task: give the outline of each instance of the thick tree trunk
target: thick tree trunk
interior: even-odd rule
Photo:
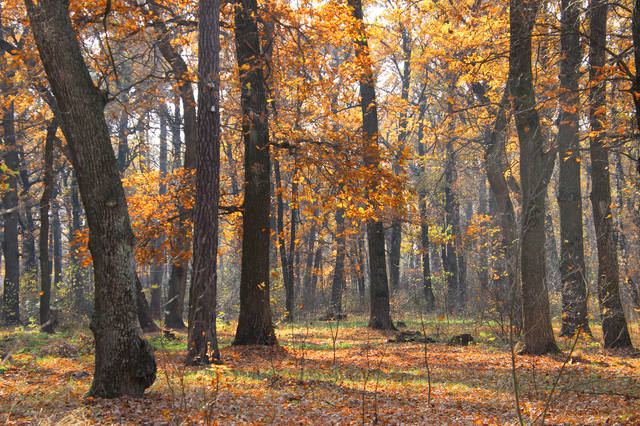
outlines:
[[[277,343],[272,321],[269,296],[270,198],[270,156],[266,84],[266,62],[260,47],[260,35],[258,27],[258,9],[256,0],[241,0],[235,4],[235,40],[241,90],[242,127],[245,149],[245,160],[244,165],[245,175],[240,293],[240,310],[237,329],[233,344],[238,345],[248,345],[252,344],[273,345]]]
[[[372,173],[368,187],[369,191],[376,191],[379,184],[378,175],[374,170],[380,166],[380,156],[378,142],[379,131],[374,77],[368,44],[368,39],[364,25],[362,4],[361,0],[347,0],[356,21],[358,35],[354,42],[357,59],[361,63],[360,88],[361,106],[363,121],[363,151],[364,167]],[[370,296],[371,301],[369,327],[376,329],[395,329],[390,315],[389,290],[387,278],[384,228],[382,220],[369,218],[367,222],[367,237],[369,250]],[[375,205],[376,209],[382,207]]]
[[[608,152],[602,132],[605,131],[606,109],[606,80],[601,77],[601,71],[605,64],[605,54],[608,4],[602,0],[591,0],[590,4],[589,77],[591,83],[589,113],[591,170],[592,184],[591,201],[595,228],[598,253],[598,295],[602,320],[602,329],[605,348],[631,347],[632,345],[620,297],[619,286],[619,271],[612,219],[610,178]]]
[[[572,336],[579,328],[590,334],[587,312],[586,267],[585,269],[580,164],[579,117],[580,102],[579,95],[579,69],[582,58],[582,52],[579,32],[580,18],[580,4],[572,0],[561,0],[561,32],[560,36],[562,56],[561,60],[560,85],[560,110],[558,119],[559,179],[558,195],[557,199],[560,213],[560,270],[562,290],[562,325],[560,336]]]
[[[219,93],[219,54],[220,50],[219,31],[220,0],[199,0],[198,73],[198,134],[200,139],[198,145],[198,161],[196,175],[196,195],[194,211],[193,271],[190,290],[187,364],[210,362],[211,358],[220,360],[218,347],[216,329],[217,266],[218,234],[219,180],[220,128]]]
[[[51,263],[49,257],[49,207],[52,196],[54,183],[53,156],[55,135],[58,127],[57,123],[54,118],[47,129],[43,163],[44,174],[43,179],[44,186],[39,205],[40,221],[39,251],[40,269],[40,285],[41,289],[40,296],[39,317],[41,326],[49,321],[50,313],[51,287]]]
[[[552,329],[546,280],[545,253],[545,196],[549,172],[550,154],[543,153],[544,137],[535,100],[531,57],[532,33],[538,6],[537,1],[510,0],[510,34],[509,83],[515,111],[515,120],[520,146],[520,169],[522,192],[522,211],[520,260],[522,281],[522,297],[525,352],[532,354],[541,354],[557,350]]]
[[[136,318],[136,276],[134,253],[134,237],[129,220],[126,201],[104,115],[105,98],[92,81],[84,60],[69,16],[68,3],[61,0],[41,0],[36,4],[30,0],[25,0],[33,34],[51,87],[61,113],[61,122],[69,147],[89,225],[89,247],[92,255],[95,274],[95,311],[91,321],[91,327],[95,340],[95,372],[89,395],[95,397],[116,397],[122,395],[140,396],[155,380],[156,366],[152,348],[139,334]]]
[[[10,170],[16,172],[8,174],[6,181],[7,188],[2,197],[4,212],[3,216],[4,228],[2,247],[5,260],[3,304],[3,315],[4,323],[8,325],[15,325],[20,323],[19,295],[20,279],[20,268],[18,236],[18,206],[17,179],[16,175],[19,165],[16,140],[14,114],[14,105],[12,101],[4,110],[3,117],[3,136],[4,144],[3,148],[4,164]]]

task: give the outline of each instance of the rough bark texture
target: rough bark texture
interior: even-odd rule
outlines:
[[[515,120],[520,146],[520,169],[522,192],[522,211],[520,260],[522,280],[522,299],[525,352],[532,354],[541,354],[557,350],[552,329],[546,280],[545,255],[545,197],[548,178],[549,158],[543,151],[545,141],[535,100],[531,57],[532,33],[538,6],[538,1],[510,0],[510,40],[509,73],[510,92],[512,96],[515,114]]]
[[[605,348],[628,347],[632,345],[620,297],[619,286],[619,268],[612,219],[610,177],[608,155],[608,150],[605,144],[604,136],[606,116],[606,80],[601,77],[601,71],[605,63],[605,54],[607,19],[607,3],[602,0],[591,0],[590,4],[589,77],[591,83],[589,112],[591,171],[592,184],[591,201],[595,228],[598,253],[598,295],[602,320],[602,329]]]
[[[220,129],[219,92],[219,54],[220,50],[219,31],[220,0],[199,0],[198,75],[198,131],[199,137],[198,162],[196,172],[196,195],[194,213],[193,270],[189,301],[188,342],[187,364],[208,363],[212,359],[220,359],[217,341],[216,327],[217,265],[218,235]]]
[[[240,0],[235,5],[235,40],[241,90],[242,127],[245,149],[244,168],[245,172],[240,293],[240,310],[237,329],[233,344],[238,345],[248,345],[252,344],[273,345],[277,343],[272,321],[269,296],[270,198],[270,158],[265,69],[266,63],[260,48],[260,39],[257,21],[259,13],[256,0]]]
[[[2,246],[5,262],[4,269],[3,318],[5,325],[14,325],[20,323],[19,296],[20,268],[18,236],[18,208],[17,175],[19,163],[15,130],[14,111],[14,105],[12,101],[4,110],[3,117],[3,150],[4,164],[7,168],[16,173],[10,173],[6,178],[7,191],[3,194],[2,200],[5,213],[3,214],[4,230]]]
[[[560,214],[560,268],[562,291],[562,325],[560,336],[572,336],[579,328],[590,334],[587,313],[586,273],[584,256],[581,183],[580,168],[579,117],[579,68],[582,56],[579,32],[579,3],[573,0],[561,0],[561,32],[560,37],[562,54],[560,78],[560,111],[558,119],[559,178],[558,203]]]
[[[379,165],[380,158],[378,143],[378,136],[379,132],[375,88],[375,82],[368,44],[368,40],[364,26],[362,4],[361,0],[348,0],[357,26],[358,37],[354,41],[356,54],[362,65],[360,80],[360,92],[363,121],[363,151],[364,167],[370,170],[372,177],[368,188],[373,191],[377,190],[378,178],[375,170]],[[369,251],[370,301],[371,299],[369,327],[376,329],[395,329],[390,315],[389,292],[387,277],[384,227],[381,220],[368,218],[367,223],[367,236]]]
[[[51,287],[51,264],[49,256],[49,207],[53,190],[54,179],[53,162],[53,157],[55,134],[58,127],[56,120],[52,120],[47,129],[44,154],[43,165],[44,174],[43,179],[44,186],[39,205],[40,221],[39,251],[40,271],[40,285],[41,289],[40,296],[39,317],[41,326],[49,321],[50,313]]]
[[[155,380],[156,368],[152,347],[140,337],[136,319],[136,274],[133,248],[134,242],[125,198],[103,111],[106,99],[93,83],[85,63],[69,16],[68,3],[61,0],[41,0],[36,4],[28,0],[26,4],[31,26],[41,59],[60,111],[61,124],[67,140],[89,226],[89,248],[92,255],[95,274],[95,311],[90,323],[95,340],[95,372],[89,395],[96,397],[116,397],[122,395],[140,396]]]

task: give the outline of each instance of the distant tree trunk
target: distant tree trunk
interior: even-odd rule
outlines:
[[[150,305],[152,317],[159,320],[162,316],[162,288],[165,262],[159,259],[152,262],[151,267],[151,300]],[[159,196],[165,195],[167,190],[165,181],[167,172],[167,130],[168,112],[166,107],[163,103],[159,111],[160,131],[159,164],[159,176],[161,180],[159,186]],[[161,251],[165,236],[161,235],[154,239],[153,243],[154,251]]]
[[[309,287],[309,297],[313,302],[313,306],[312,310],[315,310],[317,298],[316,296],[317,290],[317,285],[318,279],[322,272],[322,257],[323,247],[320,241],[318,241],[317,245],[313,259],[313,266],[310,284]]]
[[[362,62],[360,80],[360,91],[363,122],[362,126],[363,136],[363,150],[364,166],[374,174],[371,178],[368,189],[375,192],[379,183],[377,174],[374,170],[379,166],[380,158],[378,142],[378,135],[379,131],[374,77],[363,16],[362,4],[361,0],[348,0],[348,3],[357,22],[358,37],[354,39],[356,56]],[[382,220],[369,218],[367,222],[367,236],[369,249],[370,297],[371,301],[369,327],[376,329],[395,329],[390,315],[389,290],[387,278],[384,230]]]
[[[334,216],[336,224],[335,238],[336,250],[336,255],[334,265],[334,270],[331,289],[331,295],[330,304],[327,317],[331,318],[339,318],[342,314],[342,296],[345,285],[345,268],[346,246],[345,226],[344,215],[344,208],[337,206]]]
[[[91,307],[86,304],[87,296],[87,286],[85,282],[85,268],[81,265],[80,254],[78,253],[79,243],[74,240],[75,233],[81,231],[81,207],[78,190],[78,186],[74,175],[70,186],[71,210],[71,239],[69,251],[71,256],[72,278],[72,291],[74,303],[74,309],[81,314],[88,314],[92,312]],[[57,239],[55,230],[57,217],[58,228],[60,228],[59,217],[57,213],[58,202],[53,202],[52,205],[55,210],[51,213],[53,218],[52,223],[54,230],[54,265],[56,257],[55,240]],[[54,273],[54,285],[57,285],[55,271]],[[55,199],[56,194],[52,195]]]
[[[213,359],[220,359],[217,340],[216,325],[217,270],[219,189],[220,125],[219,88],[219,54],[220,50],[219,31],[220,0],[200,0],[198,15],[199,22],[198,51],[198,134],[200,139],[198,145],[198,161],[196,175],[196,195],[194,213],[193,262],[193,271],[189,302],[188,343],[187,364],[210,362],[209,353]]]
[[[245,193],[243,211],[243,225],[240,292],[240,310],[237,329],[233,345],[249,345],[253,344],[272,345],[277,344],[270,307],[269,272],[270,224],[270,157],[265,68],[267,64],[260,48],[260,33],[258,27],[258,9],[256,0],[239,0],[235,6],[235,40],[241,90],[242,127],[245,149]]]
[[[307,254],[304,270],[305,272],[302,285],[303,289],[302,293],[303,295],[303,307],[306,312],[310,312],[314,310],[315,306],[314,293],[311,288],[312,276],[314,273],[313,266],[314,268],[314,258],[317,235],[317,225],[316,221],[312,219],[313,221],[308,235],[307,248],[306,252]]]
[[[30,0],[25,0],[33,34],[53,93],[61,112],[62,125],[70,151],[89,225],[89,247],[92,255],[95,274],[95,311],[91,321],[91,327],[95,340],[95,372],[89,395],[95,397],[116,397],[122,395],[140,396],[155,380],[156,366],[152,348],[140,337],[136,322],[136,276],[134,253],[134,237],[129,220],[126,201],[110,139],[104,113],[105,97],[93,83],[85,63],[69,16],[68,2],[59,0],[39,0],[37,4]]]
[[[572,0],[561,0],[561,25],[560,32],[561,52],[560,93],[559,97],[560,107],[558,119],[559,179],[558,195],[557,199],[560,213],[560,271],[562,290],[562,325],[560,336],[573,336],[579,328],[591,335],[587,315],[587,298],[585,274],[582,204],[580,166],[579,117],[580,104],[579,93],[579,70],[582,59],[582,51],[579,31],[580,21],[580,4]]]
[[[15,325],[20,323],[19,297],[20,277],[20,268],[18,236],[18,201],[16,172],[18,172],[19,164],[15,130],[14,104],[12,101],[4,110],[3,117],[4,163],[8,169],[14,172],[7,175],[6,180],[7,189],[3,195],[2,199],[5,212],[3,216],[4,228],[2,247],[5,260],[3,304],[3,317],[6,325]]]
[[[608,4],[603,0],[590,0],[590,6],[589,79],[592,84],[589,94],[590,98],[589,112],[590,136],[591,171],[592,183],[591,201],[595,227],[598,252],[598,295],[602,320],[602,328],[605,348],[631,347],[632,345],[620,297],[619,286],[619,271],[612,219],[610,177],[608,155],[608,150],[602,133],[605,129],[603,121],[606,120],[606,80],[601,78],[601,71],[605,64],[605,54]]]
[[[449,313],[456,311],[459,291],[459,274],[457,256],[457,241],[461,238],[458,234],[459,228],[459,218],[458,205],[453,190],[453,186],[455,182],[455,165],[456,161],[451,141],[447,141],[446,146],[446,150],[447,156],[445,168],[445,219],[447,230],[451,237],[446,243],[446,253],[443,259],[443,268],[446,272],[447,290],[447,309]]]
[[[274,172],[276,184],[277,234],[280,257],[282,269],[282,273],[285,290],[285,313],[284,320],[288,322],[293,321],[294,297],[294,284],[292,266],[293,259],[290,258],[290,253],[287,247],[284,225],[284,208],[283,193],[284,189],[282,182],[279,161],[274,158]]]
[[[170,43],[170,33],[160,17],[160,8],[153,3],[149,3],[153,18],[153,25],[159,36],[158,43],[158,49],[169,64],[174,75],[182,103],[183,109],[183,125],[185,137],[185,147],[183,167],[189,172],[196,168],[197,162],[198,133],[195,98],[187,64],[183,58]],[[178,210],[179,217],[173,235],[176,235],[173,245],[176,255],[172,258],[168,287],[168,300],[165,315],[165,327],[184,330],[183,314],[189,258],[188,253],[191,247],[191,241],[186,237],[188,233],[187,219],[192,215],[180,204]],[[174,123],[173,135],[174,139],[174,146],[177,150],[176,155],[179,153],[180,133],[180,127],[178,123]],[[176,119],[179,115],[179,108],[176,108]]]
[[[63,276],[63,264],[62,241],[62,229],[60,217],[60,205],[57,198],[59,192],[59,184],[55,182],[54,183],[52,190],[53,191],[51,205],[51,222],[53,241],[53,281],[54,287],[58,288],[62,284]],[[79,197],[77,193],[77,186],[75,186],[75,195],[79,206]],[[80,230],[79,227],[72,230]]]
[[[420,227],[420,247],[422,259],[422,285],[426,303],[425,308],[428,313],[435,309],[435,298],[432,286],[429,248],[430,250],[428,217],[427,216],[426,190],[423,183],[419,183],[418,191],[419,203]],[[420,102],[420,110],[418,128],[418,148],[419,162],[422,163],[422,159],[425,154],[423,141],[424,131],[424,115],[427,107],[424,95]],[[419,177],[425,172],[424,167],[420,167]]]
[[[632,36],[634,52],[635,76],[632,85],[632,96],[635,107],[636,123],[639,131],[640,129],[640,0],[635,0],[634,2],[632,18]],[[637,159],[637,172],[640,173],[640,158]]]
[[[55,119],[49,123],[47,130],[44,154],[43,165],[44,174],[43,179],[44,186],[39,205],[40,221],[39,251],[40,269],[40,284],[41,290],[40,295],[39,318],[41,326],[49,320],[50,315],[51,287],[51,269],[49,255],[49,207],[52,196],[54,182],[53,159],[53,155],[55,135],[58,127],[58,125]]]
[[[120,113],[120,117],[118,123],[118,154],[117,158],[118,162],[118,169],[121,175],[125,175],[124,174],[128,166],[129,157],[128,136],[128,114],[124,108]]]
[[[531,56],[532,33],[538,6],[537,1],[510,0],[510,32],[509,83],[515,111],[515,120],[520,146],[520,170],[522,190],[522,211],[520,260],[522,280],[522,297],[525,352],[532,354],[541,354],[557,350],[552,329],[546,278],[545,255],[545,194],[550,173],[551,153],[543,153],[544,137],[536,105],[534,89]]]
[[[365,273],[366,267],[364,257],[364,246],[362,236],[358,234],[357,239],[356,252],[358,268],[358,292],[360,303],[364,311],[365,305]]]

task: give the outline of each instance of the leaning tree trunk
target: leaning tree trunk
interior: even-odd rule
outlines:
[[[136,274],[134,254],[134,236],[130,224],[126,201],[104,114],[105,97],[94,84],[85,63],[69,16],[68,2],[61,0],[25,0],[32,30],[44,68],[61,113],[62,126],[70,151],[89,225],[89,247],[92,255],[95,274],[95,311],[90,325],[95,339],[95,372],[89,395],[95,397],[116,397],[122,395],[140,396],[156,379],[156,366],[152,348],[139,334],[136,315]]]
[[[53,162],[54,140],[58,125],[55,119],[52,120],[47,129],[44,153],[44,159],[43,163],[44,171],[43,181],[44,185],[43,192],[39,203],[40,223],[39,249],[40,271],[40,284],[41,290],[40,295],[39,318],[41,326],[49,320],[50,314],[51,286],[51,264],[49,256],[49,207],[52,196],[54,180]]]
[[[210,361],[209,353],[213,359],[220,359],[217,341],[216,328],[217,264],[218,234],[219,180],[220,128],[219,95],[219,54],[220,50],[219,31],[220,0],[200,0],[199,5],[198,70],[199,77],[198,86],[198,162],[196,172],[196,195],[194,211],[193,272],[189,301],[188,342],[187,364],[206,363]]]
[[[590,124],[590,147],[592,184],[591,201],[595,228],[598,253],[598,295],[602,320],[602,329],[605,348],[628,347],[632,345],[619,293],[619,271],[612,219],[610,177],[608,155],[608,149],[605,144],[604,136],[605,126],[603,122],[606,118],[606,80],[602,78],[601,71],[605,64],[605,54],[608,4],[602,0],[591,0],[590,5],[591,16],[589,46],[589,79],[592,84],[590,90],[589,120]]]
[[[510,93],[513,99],[516,127],[520,144],[520,169],[522,192],[522,211],[520,260],[522,281],[522,297],[525,352],[532,354],[541,354],[557,350],[552,329],[546,278],[545,257],[545,197],[549,176],[549,165],[552,153],[543,153],[544,138],[537,109],[534,90],[531,55],[532,49],[532,33],[538,6],[537,1],[510,0],[510,38],[509,75]]]
[[[560,236],[561,240],[560,267],[562,290],[562,325],[560,336],[572,336],[579,328],[591,335],[587,315],[586,272],[584,254],[580,161],[579,124],[579,68],[582,57],[579,30],[579,3],[572,0],[561,0],[561,32],[560,37],[562,54],[560,80],[560,111],[558,119],[558,128],[559,167],[560,173],[559,180],[558,203],[560,214]]]
[[[256,0],[239,0],[235,7],[235,40],[241,90],[242,130],[245,148],[245,159],[244,164],[245,176],[241,265],[240,298],[240,310],[237,329],[233,344],[238,345],[248,345],[253,344],[272,345],[277,344],[270,307],[269,271],[270,223],[270,160],[265,59],[260,47],[260,33],[258,27],[258,8]]]
[[[357,60],[361,64],[360,85],[361,106],[363,121],[362,127],[363,135],[363,156],[365,168],[372,174],[369,179],[368,189],[371,193],[377,191],[380,182],[376,170],[380,165],[380,155],[378,143],[378,137],[379,131],[374,77],[363,17],[362,0],[347,0],[356,22],[358,36],[354,41]],[[387,278],[384,229],[383,222],[378,218],[367,218],[367,237],[369,250],[370,296],[371,301],[369,327],[376,329],[395,329],[390,315],[389,290]],[[374,205],[377,210],[382,206]]]

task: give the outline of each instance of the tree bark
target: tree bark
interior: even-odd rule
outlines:
[[[579,69],[582,58],[582,52],[579,32],[580,18],[580,3],[570,0],[561,0],[561,29],[560,39],[561,43],[560,102],[560,111],[558,119],[559,178],[558,203],[560,214],[560,269],[562,288],[562,325],[560,336],[572,336],[580,329],[591,335],[588,322],[587,311],[586,271],[584,256],[584,249],[580,164],[579,117]]]
[[[532,33],[538,6],[538,1],[510,0],[510,33],[509,82],[515,113],[515,121],[520,147],[520,168],[522,192],[522,211],[520,260],[522,280],[522,300],[525,352],[532,354],[541,354],[557,350],[552,329],[546,280],[545,254],[545,196],[549,172],[550,153],[544,154],[543,147],[545,142],[536,105],[534,89],[531,57]]]
[[[19,165],[15,130],[14,103],[12,102],[4,109],[3,118],[3,137],[4,141],[3,148],[4,164],[10,172],[6,178],[7,191],[3,195],[2,199],[5,212],[3,216],[4,228],[2,247],[5,260],[3,304],[3,317],[6,325],[16,325],[20,323],[19,295],[20,289],[20,268],[18,236],[18,213],[17,174]]]
[[[598,295],[602,320],[602,329],[605,348],[631,347],[632,345],[620,297],[619,286],[619,269],[612,220],[610,177],[608,155],[608,150],[604,138],[606,115],[606,80],[602,78],[601,71],[605,64],[605,54],[608,4],[602,0],[591,0],[590,4],[589,79],[591,86],[589,93],[590,100],[589,111],[591,168],[592,185],[591,200],[595,229],[598,258]]]
[[[152,348],[139,334],[136,318],[136,275],[134,253],[134,236],[130,224],[126,201],[104,114],[105,97],[94,84],[85,63],[69,16],[68,3],[62,0],[41,0],[36,4],[31,0],[25,0],[32,30],[44,68],[61,113],[61,122],[69,147],[89,225],[89,248],[92,255],[95,274],[95,311],[90,323],[95,340],[95,372],[89,395],[95,397],[116,397],[122,395],[140,396],[155,380],[156,366]]]
[[[260,46],[260,33],[258,27],[258,9],[256,0],[240,0],[235,5],[235,40],[241,90],[242,127],[245,150],[244,168],[245,172],[241,266],[240,297],[240,310],[237,329],[233,345],[248,345],[252,344],[273,345],[277,343],[272,321],[269,292],[270,202],[270,156],[266,84],[266,62]]]
[[[49,207],[52,196],[54,182],[53,159],[54,144],[55,136],[58,126],[57,122],[54,118],[48,126],[46,137],[43,164],[44,175],[43,180],[44,186],[39,205],[40,221],[39,251],[40,269],[40,285],[41,289],[40,296],[39,316],[40,324],[43,325],[49,321],[50,315],[51,285],[51,264],[49,256]]]
[[[334,216],[336,224],[335,238],[336,252],[333,277],[332,279],[330,304],[327,317],[330,319],[335,318],[339,318],[342,314],[342,296],[345,285],[345,268],[346,246],[344,211],[344,207],[337,207]]]
[[[220,49],[219,30],[220,0],[200,0],[198,13],[199,25],[198,48],[198,134],[200,139],[198,145],[198,161],[196,173],[196,195],[194,212],[193,270],[189,301],[188,342],[187,364],[202,363],[209,363],[211,359],[219,360],[220,356],[218,348],[216,329],[217,266],[218,235],[219,180],[220,130],[219,85],[219,55]]]
[[[459,279],[459,274],[457,256],[457,240],[461,239],[458,234],[459,228],[459,218],[458,205],[453,190],[453,186],[455,182],[455,165],[456,161],[451,141],[447,141],[446,146],[446,152],[447,156],[445,168],[445,219],[447,231],[450,236],[445,245],[445,255],[443,258],[443,268],[446,273],[447,289],[447,309],[450,314],[454,312],[458,309]]]
[[[288,322],[293,321],[294,299],[294,285],[292,265],[293,260],[290,255],[292,254],[287,248],[284,225],[284,203],[282,194],[284,190],[282,183],[279,161],[274,158],[274,172],[276,183],[276,190],[277,228],[278,242],[285,292],[285,313],[284,320]]]
[[[306,253],[307,254],[304,271],[305,270],[302,286],[303,304],[303,309],[307,312],[312,312],[315,307],[314,291],[311,288],[312,276],[314,272],[313,268],[314,264],[314,256],[317,237],[317,224],[314,218],[308,234],[307,247]]]
[[[363,148],[364,167],[372,174],[368,187],[368,191],[376,191],[379,184],[379,177],[375,170],[380,166],[380,156],[378,142],[379,131],[374,77],[367,37],[364,24],[362,4],[361,0],[348,0],[348,5],[351,7],[358,35],[354,42],[356,56],[361,65],[361,73],[359,77],[362,116]],[[369,250],[370,296],[371,301],[369,327],[376,329],[395,329],[390,315],[389,292],[387,277],[384,229],[383,223],[380,219],[367,218],[367,237]],[[380,207],[376,205],[376,209]]]

